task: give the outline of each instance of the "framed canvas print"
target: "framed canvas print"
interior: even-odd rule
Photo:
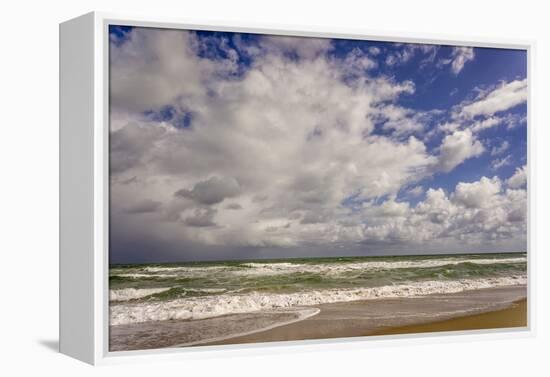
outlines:
[[[394,339],[393,335],[414,341],[412,334],[478,334],[530,331],[529,164],[529,44],[492,41],[460,41],[315,30],[254,29],[241,26],[199,25],[91,13],[60,25],[61,156],[60,351],[91,363],[136,356],[232,351],[248,352],[259,345],[271,348]]]

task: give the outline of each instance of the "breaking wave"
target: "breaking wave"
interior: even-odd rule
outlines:
[[[478,279],[440,280],[419,281],[401,284],[380,286],[376,287],[344,289],[329,289],[302,291],[287,293],[267,293],[251,292],[244,294],[217,294],[206,296],[182,298],[165,301],[126,302],[110,306],[111,325],[118,325],[151,321],[200,319],[214,317],[229,314],[245,313],[271,309],[318,305],[320,304],[385,298],[412,297],[434,294],[446,294],[478,289],[508,286],[523,285],[527,284],[527,277],[523,275],[513,275],[505,277],[494,277]],[[135,290],[116,293],[117,297],[143,296],[146,292]]]

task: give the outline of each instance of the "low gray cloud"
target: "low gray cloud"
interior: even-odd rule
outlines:
[[[238,195],[240,191],[240,184],[233,178],[226,178],[212,177],[204,181],[201,181],[195,184],[192,189],[181,189],[175,192],[175,196],[194,200],[198,203],[208,205],[220,203],[225,199],[234,197]]]
[[[240,210],[244,208],[240,205],[241,204],[236,203],[231,203],[225,206],[226,209],[235,210]]]
[[[191,227],[208,227],[215,226],[214,217],[217,211],[213,209],[208,208],[206,209],[195,209],[193,214],[191,216],[187,217],[183,220],[185,224]]]
[[[161,206],[162,204],[161,202],[152,200],[145,199],[145,200],[136,203],[132,206],[124,210],[126,213],[131,214],[149,213],[157,211]]]
[[[151,147],[151,141],[162,135],[164,131],[160,128],[152,127],[144,127],[137,123],[131,122],[121,129],[110,133],[110,170],[112,174],[121,173],[139,164],[141,158],[146,154],[146,149]]]

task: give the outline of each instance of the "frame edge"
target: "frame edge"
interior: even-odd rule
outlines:
[[[94,144],[94,40],[93,12],[60,24],[59,29],[59,190],[59,295],[59,352],[90,364],[95,363],[94,350],[94,266],[93,262],[94,234],[94,170],[93,150]]]

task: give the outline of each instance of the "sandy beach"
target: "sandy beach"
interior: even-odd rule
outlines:
[[[518,327],[525,327],[527,323],[526,286],[515,286],[475,290],[449,294],[437,294],[420,297],[370,300],[326,304],[310,307],[223,316],[209,319],[189,321],[161,321],[128,325],[110,326],[110,351],[186,346],[234,344],[355,337],[361,336],[483,329]]]
[[[372,335],[389,335],[418,333],[452,331],[504,328],[527,327],[527,300],[523,299],[513,303],[507,308],[500,310],[454,318],[437,322],[399,327],[387,328]]]
[[[527,321],[526,310],[526,287],[511,287],[476,290],[446,295],[433,295],[422,297],[361,301],[320,305],[320,314],[299,322],[266,331],[228,339],[210,344],[231,344],[333,338],[439,331],[448,331],[516,327],[526,326]]]

